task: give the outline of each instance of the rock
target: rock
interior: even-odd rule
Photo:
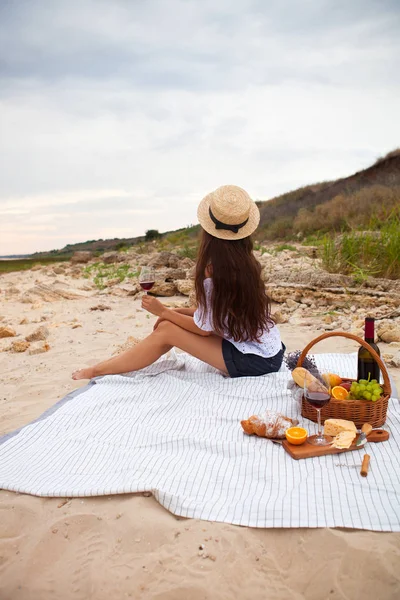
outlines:
[[[180,264],[183,259],[177,255],[171,253],[170,256],[169,260],[168,265],[170,268],[179,268],[180,266]]]
[[[325,331],[333,331],[337,329],[338,327],[338,323],[336,322],[332,322],[331,324],[327,324],[323,327]]]
[[[93,253],[89,251],[78,251],[73,254],[73,255],[70,260],[71,263],[86,263],[90,261],[93,256]]]
[[[192,280],[188,279],[181,279],[176,281],[175,280],[175,284],[179,293],[186,296],[190,296],[190,294],[194,289],[194,283]]]
[[[42,344],[41,344],[34,346],[31,347],[28,352],[29,355],[34,355],[44,353],[50,350],[50,346],[48,343],[44,343]]]
[[[115,252],[106,252],[108,253],[104,253],[101,257],[102,262],[106,264],[111,264],[115,263],[124,262],[126,259],[125,255],[121,253]]]
[[[55,315],[55,312],[50,310],[51,311],[46,311],[40,316],[40,320],[41,322],[49,320],[49,319]]]
[[[30,294],[26,293],[24,293],[20,298],[20,302],[27,304],[33,304],[35,300],[34,299]]]
[[[7,297],[19,294],[21,293],[19,289],[15,286],[13,285],[6,289],[5,292],[6,297]]]
[[[377,330],[378,335],[380,340],[387,343],[400,342],[400,324],[388,323],[383,323],[378,325]]]
[[[14,341],[13,341],[9,349],[12,352],[16,353],[20,353],[24,352],[28,349],[30,345],[28,341],[22,340],[16,340]]]
[[[323,322],[327,324],[331,324],[333,321],[333,316],[328,314],[324,316],[323,321]]]
[[[318,247],[312,246],[304,246],[303,248],[303,252],[308,256],[313,259],[317,258],[318,256]]]
[[[360,329],[364,328],[365,320],[363,319],[355,318],[353,321],[353,326],[358,329]]]
[[[55,267],[53,268],[53,272],[57,275],[64,274],[65,272],[65,267],[58,266],[60,267]]]
[[[93,282],[87,282],[77,288],[84,291],[91,291],[98,288],[97,287]]]
[[[119,287],[110,287],[112,288],[107,288],[108,290],[109,295],[115,296],[118,297],[126,297],[128,293]]]
[[[42,265],[38,264],[35,264],[31,269],[31,271],[37,271],[42,269]]]
[[[267,283],[270,279],[270,269],[268,268],[263,268],[261,272],[261,278],[264,283]]]
[[[394,348],[394,349],[396,348],[400,348],[400,342],[391,342],[389,345],[391,349]]]
[[[296,302],[290,298],[286,300],[286,305],[290,308],[298,308],[299,304],[300,303]]]
[[[303,326],[307,326],[312,327],[316,325],[311,320],[307,320],[302,317],[297,316],[294,316],[290,317],[289,322],[294,325]],[[330,327],[332,326],[328,326],[326,327]]]
[[[152,258],[148,262],[149,267],[159,268],[164,267],[168,267],[177,268],[179,261],[179,257],[175,257],[177,258],[176,262],[173,257],[176,256],[169,252],[163,251],[158,253]]]
[[[141,290],[140,286],[135,284],[127,284],[123,286],[121,286],[121,288],[127,295],[128,296],[133,297],[131,296],[136,296]]]
[[[164,282],[156,281],[156,282],[152,289],[148,292],[150,295],[167,297],[175,295],[177,292],[177,288],[175,283],[169,282]]]
[[[186,279],[186,272],[184,269],[164,268],[166,269],[161,269],[156,272],[156,281],[170,281]]]
[[[14,329],[8,326],[4,326],[0,327],[0,338],[15,337],[16,335],[16,333]]]
[[[36,341],[46,340],[50,333],[47,327],[45,326],[40,326],[33,332],[24,338],[24,339],[29,342]]]
[[[29,323],[29,321],[25,316],[23,319],[22,318],[19,324],[21,325],[24,325]]]
[[[39,284],[28,290],[20,300],[25,303],[30,303],[35,302],[39,299],[45,302],[51,302],[63,299],[76,299],[86,297],[83,293],[78,293],[74,290],[42,284]]]
[[[187,276],[187,277],[191,279],[195,279],[196,271],[196,265],[195,265],[188,271]]]
[[[300,302],[304,305],[311,306],[312,303],[313,305],[313,298],[307,297],[302,297]]]
[[[399,351],[390,359],[389,363],[390,365],[395,367],[400,368],[400,351]]]
[[[141,254],[143,255],[139,255],[137,259],[136,258],[137,265],[142,266],[147,266],[150,260],[151,260],[151,256],[147,254]],[[164,266],[163,264],[162,266]]]
[[[118,278],[112,278],[114,279],[109,279],[105,281],[105,286],[108,287],[112,287],[120,283],[120,279]]]
[[[99,305],[92,306],[90,309],[90,311],[95,311],[99,310],[100,311],[111,310],[111,307],[105,304],[97,304]]]
[[[272,318],[275,323],[278,324],[282,324],[288,322],[289,318],[286,314],[279,310],[277,310],[272,314]]]
[[[195,266],[195,262],[191,259],[187,257],[184,258],[179,261],[179,263],[178,268],[185,269],[187,270],[193,268],[191,267]]]

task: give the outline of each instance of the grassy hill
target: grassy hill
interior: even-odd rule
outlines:
[[[379,159],[373,165],[350,176],[336,180],[309,185],[265,201],[257,200],[261,217],[259,227],[254,236],[261,245],[274,240],[294,241],[321,245],[321,255],[328,270],[347,273],[357,271],[362,279],[367,274],[398,278],[400,274],[400,148]],[[133,238],[117,238],[106,240],[94,240],[68,245],[59,250],[33,254],[28,262],[48,260],[66,260],[77,250],[89,250],[100,256],[102,252],[136,246],[141,252],[145,250],[146,235]],[[157,249],[178,249],[183,256],[195,257],[200,227],[197,225],[160,234],[156,241]],[[2,263],[0,270],[6,270],[6,264]]]
[[[281,240],[302,239],[311,234],[322,234],[328,232],[349,230],[360,227],[378,229],[381,223],[391,216],[399,214],[400,204],[400,148],[375,161],[372,166],[345,178],[306,186],[265,201],[257,200],[261,216],[260,225],[254,236],[260,240]],[[98,253],[144,243],[145,235],[133,238],[122,238],[91,240],[81,243],[68,245],[61,249],[50,252],[33,254],[34,258],[62,255],[70,255],[77,250],[89,250]],[[190,241],[198,234],[199,227],[195,226],[161,234],[162,239],[168,239],[175,242]]]
[[[271,239],[294,239],[296,236],[302,238],[309,234],[348,230],[357,227],[375,228],[392,214],[399,214],[400,202],[400,148],[380,159],[372,166],[345,178],[304,187],[264,202],[259,202],[261,217],[258,238]]]

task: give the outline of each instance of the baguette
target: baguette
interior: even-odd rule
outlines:
[[[294,380],[299,387],[304,388],[306,381],[307,383],[307,387],[309,391],[318,392],[323,392],[328,393],[328,389],[315,377],[306,369],[302,367],[296,367],[292,372],[292,376]]]

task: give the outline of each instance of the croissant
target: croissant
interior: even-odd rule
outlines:
[[[298,421],[285,416],[283,414],[267,410],[266,412],[260,415],[253,415],[247,420],[242,420],[241,424],[246,434],[255,434],[260,437],[273,438],[277,439],[285,437],[285,432],[288,428],[298,424]]]

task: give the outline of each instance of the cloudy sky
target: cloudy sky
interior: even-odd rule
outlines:
[[[152,227],[164,231],[196,222],[196,206],[205,193],[229,182],[244,187],[254,199],[266,199],[308,183],[349,175],[400,144],[400,35],[400,6],[398,0],[81,0],[0,0],[0,255],[46,250],[89,239],[136,236]]]

